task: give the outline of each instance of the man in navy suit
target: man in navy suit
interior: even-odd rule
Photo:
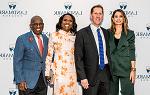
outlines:
[[[103,11],[103,7],[100,5],[96,5],[91,8],[91,24],[88,26],[78,31],[77,34],[75,42],[75,60],[77,75],[78,81],[80,82],[83,89],[83,95],[108,95],[109,91],[110,73],[109,64],[110,60],[109,53],[108,34],[108,31],[100,26],[101,22],[102,22],[104,13]],[[103,45],[103,49],[99,48],[102,44],[100,46],[99,35],[97,34],[100,34],[102,38]],[[103,61],[103,68],[100,68],[101,61]],[[104,56],[102,57],[101,52],[102,51],[104,51]],[[102,58],[105,58],[103,59],[99,59]]]
[[[42,33],[44,26],[43,19],[39,16],[34,16],[31,18],[30,27],[30,32],[28,32],[22,35],[17,38],[16,45],[14,51],[13,65],[14,73],[14,79],[18,87],[19,91],[19,95],[47,95],[47,87],[45,79],[45,61],[47,53],[48,47],[48,39],[46,35],[42,34]]]

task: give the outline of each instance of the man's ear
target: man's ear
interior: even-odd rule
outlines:
[[[90,14],[90,21],[92,21],[92,16]]]
[[[31,27],[29,28],[32,28],[32,24],[28,25]]]

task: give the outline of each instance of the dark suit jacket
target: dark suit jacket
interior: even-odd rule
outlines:
[[[76,36],[75,45],[75,60],[77,75],[78,80],[80,83],[80,80],[84,79],[88,79],[89,83],[90,84],[94,84],[95,81],[94,81],[97,75],[99,67],[98,64],[99,66],[99,57],[97,48],[96,43],[94,37],[94,36],[90,27],[91,26],[88,26],[78,31]],[[105,38],[106,44],[106,50],[110,50],[108,49],[109,47],[107,35],[108,31],[101,27],[102,30]],[[109,51],[107,51],[107,56],[109,56]],[[109,57],[108,60],[109,62]]]
[[[16,83],[17,84],[23,81],[25,81],[27,83],[27,87],[30,89],[33,89],[35,86],[38,80],[39,76],[42,70],[43,76],[44,78],[45,76],[45,61],[47,53],[48,47],[48,39],[46,35],[42,34],[43,40],[43,47],[44,45],[43,55],[41,56],[36,42],[32,33],[33,32],[28,32],[18,37],[16,43],[14,51],[13,63],[14,71],[14,79]]]
[[[110,36],[109,39],[110,48],[111,64],[111,68],[113,75],[128,77],[129,77],[130,73],[131,64],[132,63],[130,62],[135,60],[135,36],[133,31],[129,30],[128,31],[127,35],[124,33],[126,32],[122,32],[119,42],[117,47],[116,47],[114,39],[114,32],[111,32],[110,30],[109,35]]]

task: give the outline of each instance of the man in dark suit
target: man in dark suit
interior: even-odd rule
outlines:
[[[30,23],[30,27],[31,31],[26,33],[22,35],[17,38],[16,45],[14,51],[13,65],[14,73],[14,79],[18,87],[19,91],[19,95],[47,95],[47,88],[45,78],[45,61],[47,53],[48,47],[48,39],[46,35],[42,34],[42,33],[44,26],[43,19],[39,16],[33,16]]]
[[[78,81],[80,82],[83,89],[83,95],[108,95],[109,91],[110,74],[109,65],[109,48],[108,39],[107,35],[108,31],[100,26],[101,22],[102,22],[104,13],[103,11],[103,7],[100,5],[96,5],[91,8],[91,14],[90,18],[91,20],[91,24],[88,26],[78,31],[77,34],[75,42],[75,60],[77,75]],[[101,41],[100,43],[100,39],[99,35],[101,35]],[[101,69],[101,65],[103,63],[102,67]],[[101,46],[101,42],[102,44],[102,46]]]

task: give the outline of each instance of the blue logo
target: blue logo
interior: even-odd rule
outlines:
[[[27,10],[21,9],[18,8],[19,7],[17,3],[15,2],[8,2],[7,8],[9,9],[0,9],[0,16],[7,17],[22,17],[27,15]],[[16,9],[17,6],[17,10]]]
[[[70,10],[72,6],[72,3],[70,2],[66,2],[65,1],[64,6],[66,10]]]
[[[13,10],[16,8],[16,2],[9,2],[8,4],[10,9]]]
[[[127,10],[129,6],[127,2],[119,2],[119,9],[122,9],[125,13],[127,17],[132,17],[138,15],[138,11],[129,9],[130,10]],[[112,15],[114,10],[112,11],[110,11],[109,15]]]
[[[150,39],[150,23],[148,23],[147,25],[146,23],[145,31],[143,32],[135,32],[136,37],[140,37],[142,39]]]
[[[60,10],[58,10],[54,11],[54,15],[56,15],[60,17],[62,15],[66,13],[69,13],[77,17],[81,15],[82,15],[82,11],[78,10],[72,10],[73,8],[73,6],[71,2],[65,2],[63,6],[65,6]],[[65,9],[65,10],[64,11],[64,9]]]
[[[119,3],[120,9],[125,10],[127,7],[127,3],[125,2],[121,2]]]

